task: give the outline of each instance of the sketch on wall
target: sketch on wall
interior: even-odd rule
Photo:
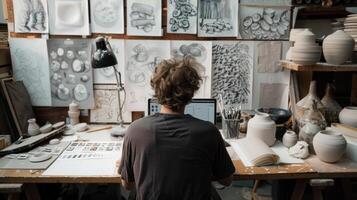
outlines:
[[[144,0],[146,1],[138,0],[127,0],[127,35],[148,36],[162,36],[162,22],[161,24],[162,16],[162,5],[161,0]]]
[[[116,65],[116,69],[121,73],[122,77],[122,81],[124,81],[123,77],[124,73],[125,63],[125,52],[124,47],[125,45],[124,40],[120,39],[109,39],[109,42],[115,55],[117,59],[118,64]],[[94,83],[95,84],[115,84],[117,83],[114,70],[111,66],[106,68],[98,69],[93,69]],[[95,44],[95,42],[93,42],[93,47]],[[94,52],[94,47],[93,50]]]
[[[256,68],[257,66],[257,72],[262,73],[273,73],[277,72],[281,70],[281,65],[280,67],[279,63],[281,59],[282,51],[282,42],[278,41],[265,41],[263,42],[258,42],[257,47],[256,53],[257,59]]]
[[[89,20],[89,15],[88,0],[70,0],[72,1],[64,0],[53,0],[48,2],[49,14],[50,34],[57,35],[90,35]]]
[[[167,0],[168,9],[167,14],[168,12],[167,19],[167,32],[170,33],[191,34],[196,34],[197,32],[197,0]]]
[[[51,106],[51,96],[50,83],[48,62],[47,47],[45,39],[38,39],[16,38],[11,38],[9,41],[12,61],[12,65],[14,76],[17,80],[23,81],[28,91],[31,98],[31,102],[33,106]]]
[[[181,58],[188,57],[192,58],[203,66],[202,72],[201,70],[202,83],[199,90],[195,93],[195,98],[211,98],[211,85],[212,63],[212,42],[208,41],[177,41],[173,40],[171,43],[171,53],[172,57],[177,58]]]
[[[243,6],[241,5],[239,10],[240,28],[239,27],[241,39],[258,39],[271,40],[288,39],[290,30],[290,18],[291,13],[290,11],[290,7],[276,7],[272,8],[264,7],[257,7]]]
[[[91,22],[91,31],[94,33],[105,33],[120,34],[124,34],[124,9],[123,0],[90,0]]]
[[[93,108],[94,104],[93,99],[93,82],[91,62],[91,41],[86,39],[75,39],[71,40],[67,39],[52,39],[48,41],[49,66],[50,68],[50,77],[52,100],[53,106],[62,107],[66,107],[74,100],[79,103],[81,109],[88,109]]]
[[[292,1],[290,0],[240,0],[240,5],[262,5],[279,6],[288,6],[292,5]]]
[[[205,37],[234,37],[238,35],[238,0],[199,0],[198,17],[198,36]]]
[[[243,109],[251,109],[252,96],[253,70],[254,47],[252,42],[223,41],[213,42],[212,53],[212,66],[213,70],[212,79],[212,97],[218,99],[219,94],[222,94],[223,98],[225,104],[232,105],[241,104]]]
[[[14,0],[13,2],[13,6],[15,26],[15,32],[21,32],[42,33],[48,33],[48,19],[47,0]]]
[[[95,108],[90,111],[90,121],[94,123],[118,123],[120,120],[119,108],[118,99],[118,91],[116,87],[116,85],[94,85],[94,90]]]
[[[147,100],[148,98],[152,98],[153,92],[150,85],[150,80],[153,73],[157,65],[164,59],[170,58],[170,41],[160,40],[126,40],[126,51],[125,55],[126,57],[125,80],[125,87],[127,96],[126,101],[125,109],[129,111],[142,111],[146,110]]]
[[[260,96],[259,107],[270,108],[287,108],[288,97],[289,93],[289,84],[277,83],[261,83],[260,86]]]

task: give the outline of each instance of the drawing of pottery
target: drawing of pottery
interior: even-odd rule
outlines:
[[[62,100],[68,100],[70,97],[70,93],[69,89],[62,84],[61,83],[58,87],[57,92],[57,97]]]
[[[73,92],[74,99],[78,101],[82,101],[86,100],[89,96],[89,94],[86,87],[82,84],[79,84],[74,87]]]
[[[145,46],[140,44],[138,45],[136,45],[133,49],[133,53],[134,51],[135,55],[134,57],[137,62],[144,62],[148,60],[149,56]]]
[[[34,136],[35,135],[40,134],[40,128],[38,124],[36,123],[36,119],[34,118],[32,118],[28,120],[28,133],[30,136]]]
[[[352,127],[357,128],[357,107],[350,106],[346,106],[348,107],[343,108],[339,115],[339,119],[341,123]]]
[[[330,130],[324,130],[317,133],[313,140],[314,148],[314,149],[318,158],[322,161],[331,163],[336,162],[341,158],[344,153],[345,153],[347,144],[345,139],[341,133]]]
[[[79,79],[83,82],[85,82],[89,81],[90,78],[88,77],[90,76],[84,75]]]
[[[324,56],[327,62],[332,64],[339,65],[344,63],[349,59],[351,58],[352,52],[354,48],[355,42],[353,38],[342,30],[337,30],[337,31],[330,35],[326,37],[323,41],[323,50]]]
[[[269,115],[265,113],[256,113],[256,114],[253,118],[249,120],[247,130],[247,137],[256,137],[260,139],[264,142],[269,146],[270,146],[274,145],[276,138],[275,139],[276,126],[275,122],[271,119]]]

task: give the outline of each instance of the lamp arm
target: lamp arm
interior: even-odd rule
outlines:
[[[123,125],[123,117],[122,112],[126,98],[126,92],[124,86],[123,88],[123,84],[121,80],[121,73],[117,70],[115,66],[113,66],[114,72],[115,70],[115,75],[117,83],[118,91],[118,96],[119,110],[119,114],[120,120],[119,122],[122,127]],[[122,104],[121,101],[121,97],[120,92],[123,91],[124,93],[124,98]]]

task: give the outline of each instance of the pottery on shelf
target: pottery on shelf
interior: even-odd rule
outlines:
[[[357,107],[350,106],[346,106],[348,107],[343,108],[339,115],[339,119],[341,123],[352,127],[357,128]]]
[[[313,140],[314,148],[314,149],[318,158],[322,161],[331,163],[336,162],[340,159],[345,152],[346,150],[346,146],[347,144],[345,139],[342,135],[341,133],[333,131],[334,130],[324,130],[317,133]]]
[[[308,94],[296,104],[295,112],[294,115],[296,120],[299,121],[303,115],[305,111],[309,109],[312,105],[314,100],[316,103],[317,107],[321,113],[324,113],[324,106],[321,102],[321,101],[317,95],[316,88],[316,81],[311,81],[310,83],[309,90]]]
[[[34,118],[30,119],[28,121],[29,126],[28,124],[28,133],[30,136],[34,136],[35,135],[40,134],[40,128],[38,124],[36,123],[36,119]]]
[[[332,64],[339,65],[344,63],[349,59],[351,58],[351,55],[354,48],[355,42],[353,38],[342,30],[337,30],[332,34],[326,37],[323,41],[323,52],[326,62]]]
[[[260,139],[264,142],[269,146],[270,146],[274,145],[276,138],[275,139],[276,126],[275,122],[271,119],[269,115],[265,113],[256,113],[256,114],[253,118],[249,120],[248,124],[247,133],[247,137],[255,137]]]
[[[295,40],[294,47],[291,48],[291,60],[296,63],[298,64],[305,65],[309,65],[317,63],[320,60],[321,56],[321,48],[316,42],[316,37],[310,30],[306,29],[305,30],[298,33],[294,39]]]
[[[293,131],[288,130],[284,135],[282,141],[284,145],[285,146],[289,148],[293,146],[297,143],[298,138],[296,133]]]
[[[342,109],[341,107],[333,97],[333,87],[332,85],[328,83],[326,89],[324,97],[322,98],[321,102],[324,106],[325,110],[325,118],[328,124],[338,122],[338,116]]]

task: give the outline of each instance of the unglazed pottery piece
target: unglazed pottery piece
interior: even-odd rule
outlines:
[[[52,125],[53,128],[56,129],[57,129],[65,125],[65,122],[63,121],[59,121],[61,122],[58,122]]]
[[[264,142],[269,146],[270,146],[274,145],[276,138],[275,139],[276,126],[275,122],[271,119],[269,115],[265,113],[257,113],[253,118],[249,120],[248,125],[247,133],[247,137],[256,137],[260,139]]]
[[[74,130],[78,132],[83,132],[89,129],[89,127],[87,123],[81,123],[77,124],[74,126],[73,127]]]
[[[342,124],[347,124],[345,125],[351,126],[355,128],[357,128],[357,107],[349,106],[347,107],[346,107],[341,111],[339,115],[339,119]]]
[[[347,144],[345,139],[342,135],[341,133],[333,131],[334,130],[324,130],[315,135],[314,140],[313,138],[314,149],[318,158],[322,161],[331,163],[336,162],[340,159],[345,152],[346,150],[346,146]]]
[[[282,139],[284,146],[285,146],[289,148],[293,146],[297,143],[298,138],[296,133],[293,131],[288,130],[288,132],[287,130],[283,137],[283,141]]]
[[[304,159],[308,157],[309,155],[309,150],[308,146],[310,146],[304,141],[298,141],[295,145],[290,148],[289,147],[288,154],[296,158]]]
[[[291,48],[291,55],[290,57],[292,61],[298,64],[307,65],[314,64],[320,60],[321,54],[321,47],[315,42],[316,38],[314,34],[310,31],[310,30],[306,29],[293,36],[293,40],[295,40],[294,45],[295,46]]]
[[[52,155],[51,154],[43,153],[39,153],[34,155],[33,155],[29,157],[29,161],[35,163],[39,162],[43,162],[50,159],[51,157],[52,159]]]
[[[40,128],[40,132],[43,133],[49,133],[52,129],[52,127],[53,129],[52,124],[47,124],[45,125]]]
[[[328,83],[326,89],[325,94],[321,101],[325,108],[325,117],[328,124],[338,122],[338,116],[342,109],[341,107],[333,97],[333,87],[332,85]]]
[[[37,135],[38,134],[42,132],[40,132],[40,128],[39,126],[36,122],[36,119],[34,118],[28,120],[29,125],[28,126],[28,134],[31,136]]]
[[[355,42],[353,38],[342,30],[337,30],[337,31],[330,35],[325,38],[323,42],[323,50],[324,56],[327,62],[328,63],[338,65],[345,63],[351,56],[352,52],[354,48]]]

